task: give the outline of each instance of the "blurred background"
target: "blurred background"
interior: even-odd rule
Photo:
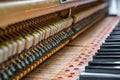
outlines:
[[[110,6],[109,7],[109,14],[112,15],[116,15],[120,16],[120,0],[106,0],[104,1],[108,1]]]

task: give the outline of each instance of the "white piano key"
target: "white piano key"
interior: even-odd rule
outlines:
[[[98,73],[86,72],[82,72],[80,76],[80,80],[89,80],[87,79],[94,80],[102,80],[100,79],[109,80],[120,80],[120,75],[119,74],[115,74],[103,73]]]

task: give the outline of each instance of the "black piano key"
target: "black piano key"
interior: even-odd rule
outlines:
[[[119,30],[120,28],[118,24],[114,29],[113,31]]]
[[[113,30],[114,31],[120,31],[120,27],[119,29],[118,27]]]
[[[100,52],[99,53],[95,53],[95,55],[103,55],[108,56],[108,55],[112,56],[116,55],[120,56],[120,53],[111,53],[107,52],[107,53],[102,52],[104,53]]]
[[[120,55],[120,52],[96,52],[98,53],[94,53],[97,55]]]
[[[107,58],[105,57],[112,58],[120,58],[120,55],[113,55],[115,54],[111,55],[96,55],[96,54],[92,57],[100,57]]]
[[[120,35],[111,35],[106,39],[114,39],[112,38],[116,39],[120,39]]]
[[[99,52],[120,52],[120,49],[114,49],[110,48],[112,49],[101,49],[97,51]]]
[[[93,56],[93,59],[97,59],[95,58],[102,59],[120,59],[120,56],[113,55],[115,56],[107,55],[108,56],[102,55],[97,55]]]
[[[114,32],[114,33],[109,34],[111,35],[120,35],[120,33]]]
[[[106,62],[94,61],[95,62],[91,61],[87,64],[90,66],[94,65],[105,66],[120,66],[120,63],[118,62]]]
[[[100,73],[109,73],[116,74],[120,74],[120,68],[117,68],[113,66],[112,67],[106,66],[86,66],[85,68],[85,72],[89,72]],[[119,65],[119,67],[120,67],[120,66]]]
[[[114,31],[110,34],[113,35],[120,35],[120,31]]]
[[[120,39],[106,39],[105,42],[120,42]]]
[[[116,45],[118,44],[114,45],[103,45],[99,48],[112,48],[113,49],[114,48],[118,48],[119,50],[120,46],[120,45]]]
[[[111,32],[110,36],[119,35],[120,35],[120,33],[116,33],[118,32],[114,33],[116,32],[112,33]]]
[[[100,61],[120,61],[120,59],[118,58],[111,58],[113,59],[109,58],[105,58],[107,59],[100,57],[93,57],[93,60]]]
[[[109,62],[107,61],[112,62],[116,62],[120,61],[120,59],[115,59],[117,58],[111,59],[106,58],[108,59],[100,58],[102,59],[98,58],[100,59],[96,58],[94,58],[93,61],[97,61],[100,62],[98,61],[103,62]]]
[[[106,42],[101,45],[120,45],[120,42]]]
[[[120,55],[93,55],[96,57],[101,57],[105,58],[108,57],[113,58],[117,58],[118,57],[119,59]]]
[[[100,63],[105,64],[109,64],[107,65],[112,64],[116,64],[116,65],[120,64],[120,60],[107,59],[94,59],[90,62],[97,64],[95,63],[99,63],[100,65]],[[120,68],[120,67],[119,66],[119,68]]]
[[[81,80],[120,80],[120,74],[115,74],[101,73],[97,73],[87,72],[83,72],[82,74],[81,72],[80,79]]]

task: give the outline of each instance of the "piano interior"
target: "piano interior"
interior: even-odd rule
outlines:
[[[0,80],[120,80],[120,25],[119,18],[116,14],[116,16],[110,16],[108,13],[109,4],[107,1],[99,0],[1,0],[0,3],[0,66]]]

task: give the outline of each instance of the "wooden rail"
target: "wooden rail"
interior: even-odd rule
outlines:
[[[10,3],[6,2],[0,3],[0,28],[4,28],[8,25],[18,22],[26,20],[32,18],[40,16],[51,13],[62,10],[73,7],[80,5],[81,5],[94,2],[98,0],[84,0],[71,2],[63,4],[60,4],[58,1],[60,0],[47,0],[40,2],[41,0],[40,1],[36,1],[35,3],[35,1],[31,2],[32,1],[28,2],[27,1],[17,2],[8,2]]]

